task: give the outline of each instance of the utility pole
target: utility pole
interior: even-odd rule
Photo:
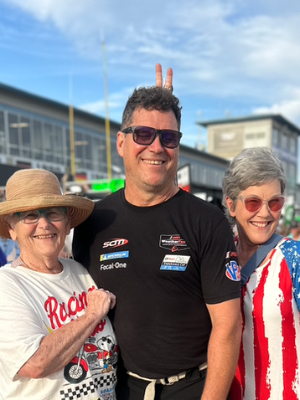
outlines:
[[[106,52],[105,43],[106,42],[102,41],[103,63],[104,80],[105,98],[105,107],[106,111],[105,116],[105,121],[106,139],[106,143],[107,165],[107,171],[108,179],[111,180],[112,178],[111,157],[111,151],[110,130],[109,112],[108,91],[107,75],[106,58]]]
[[[76,175],[75,166],[75,148],[74,127],[74,112],[72,102],[73,104],[72,93],[72,77],[70,74],[69,87],[70,94],[69,115],[69,121],[70,141],[70,155],[71,171],[72,179],[75,180],[75,173]]]

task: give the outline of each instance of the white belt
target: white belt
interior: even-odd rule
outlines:
[[[186,372],[178,373],[180,374],[169,377],[160,379],[151,379],[139,376],[139,375],[129,371],[127,372],[130,376],[143,380],[148,381],[149,383],[146,387],[144,396],[144,400],[154,400],[155,396],[155,384],[170,385],[172,385],[180,380],[185,378],[186,376]],[[200,372],[207,368],[207,362],[205,362],[198,367]]]

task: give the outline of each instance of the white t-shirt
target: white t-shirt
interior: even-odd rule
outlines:
[[[87,303],[86,298],[88,291],[97,286],[84,267],[73,260],[59,258],[64,268],[60,274],[46,274],[33,271],[21,266],[13,267],[10,263],[0,269],[0,399],[45,400],[81,399],[88,400],[115,400],[116,370],[118,348],[111,324],[107,317],[100,322],[77,355],[65,368],[45,378],[35,379],[20,377],[16,374],[19,370],[37,350],[43,337],[84,314]]]

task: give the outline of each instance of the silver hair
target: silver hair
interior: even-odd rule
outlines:
[[[231,217],[227,208],[226,197],[230,198],[233,202],[233,206],[235,207],[237,199],[241,191],[245,190],[251,186],[259,186],[278,178],[281,189],[281,194],[284,193],[286,186],[286,180],[281,162],[274,152],[270,148],[264,147],[256,147],[245,149],[232,160],[226,172],[223,181],[223,199],[222,203],[226,210],[226,214],[230,223],[235,224],[235,218]]]

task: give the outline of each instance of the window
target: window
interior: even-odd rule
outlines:
[[[292,154],[296,154],[297,150],[297,139],[293,136],[291,136],[290,139],[290,147],[289,149]]]
[[[78,159],[82,159],[83,157],[83,149],[84,145],[83,136],[81,133],[77,132],[75,132],[75,149],[76,163]]]
[[[286,134],[282,134],[281,137],[281,147],[286,150],[288,149],[288,136]]]
[[[279,134],[278,129],[274,128],[273,127],[272,138],[273,144],[274,146],[278,146],[279,144]]]
[[[15,145],[17,146],[19,145],[18,128],[18,119],[16,114],[10,114],[8,115],[9,125],[9,142],[11,145]]]
[[[63,164],[63,135],[62,128],[58,126],[54,126],[54,150],[53,148],[54,156],[54,162],[61,164]]]
[[[84,146],[84,150],[85,166],[86,168],[91,170],[92,168],[92,154],[91,147],[92,139],[90,135],[88,134],[84,134],[82,135]]]
[[[24,156],[30,158],[31,158],[31,148],[30,129],[30,121],[28,118],[22,117],[21,118],[19,126],[21,134],[22,150],[23,157]]]
[[[2,111],[0,111],[0,153],[5,153],[5,140],[4,123],[4,112]]]
[[[0,111],[0,132],[4,132],[4,112],[2,111]]]
[[[44,146],[45,150],[50,151],[54,150],[53,149],[53,134],[52,125],[45,123],[44,128]]]
[[[12,155],[19,155],[19,141],[18,126],[19,126],[18,122],[18,118],[16,114],[12,114],[10,113],[8,114],[9,132],[9,153]]]
[[[44,139],[45,159],[46,161],[53,162],[53,152],[54,148],[53,133],[53,126],[50,124],[49,123],[45,123],[44,126]]]
[[[32,145],[33,151],[33,158],[37,160],[41,160],[43,159],[42,154],[42,125],[40,121],[33,120],[33,141]]]

